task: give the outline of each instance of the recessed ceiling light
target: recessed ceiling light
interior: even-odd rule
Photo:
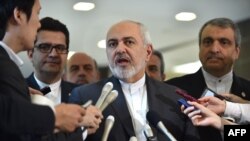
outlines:
[[[191,21],[195,19],[196,19],[196,15],[194,13],[190,12],[183,12],[176,14],[175,18],[177,19],[175,20],[182,21]]]
[[[82,11],[88,11],[94,8],[95,6],[95,4],[94,3],[84,2],[79,2],[77,3],[73,6],[74,11],[75,10]]]
[[[99,48],[106,48],[106,40],[100,40],[97,45]]]
[[[176,73],[188,74],[196,72],[201,66],[201,65],[200,61],[195,61],[197,62],[193,62],[185,64],[180,65],[173,67],[173,71]]]

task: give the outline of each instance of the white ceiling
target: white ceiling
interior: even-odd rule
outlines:
[[[40,15],[41,18],[48,16],[58,19],[62,22],[65,23],[70,31],[70,50],[75,51],[84,51],[96,59],[97,63],[101,66],[107,65],[105,49],[101,49],[97,47],[97,42],[102,39],[105,39],[106,32],[111,25],[121,20],[128,19],[139,21],[143,23],[148,27],[153,43],[155,49],[161,50],[164,56],[166,68],[165,68],[167,75],[171,73],[171,68],[177,65],[198,60],[198,47],[197,40],[199,29],[207,20],[218,17],[227,17],[237,22],[238,21],[250,18],[250,0],[40,0],[42,7]],[[93,10],[86,12],[74,11],[72,7],[75,3],[80,1],[94,2],[96,6]],[[180,12],[193,12],[197,14],[197,19],[190,22],[181,22],[175,20],[175,14]],[[26,53],[21,53],[20,55],[25,61],[25,65],[21,68],[25,77],[32,72],[30,61],[27,61]]]

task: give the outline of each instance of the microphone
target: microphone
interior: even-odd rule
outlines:
[[[159,130],[168,138],[172,141],[177,141],[174,136],[170,133],[164,125],[162,121],[160,121],[160,117],[159,116],[156,112],[150,111],[148,111],[146,116],[148,121]]]
[[[137,141],[137,138],[135,136],[131,136],[133,137],[130,137],[129,141]]]
[[[107,141],[109,134],[113,126],[115,120],[113,116],[111,115],[110,115],[106,118],[104,132],[102,138],[102,140],[100,141]]]
[[[102,111],[111,103],[116,99],[118,95],[118,91],[116,90],[112,90],[106,97],[105,99],[101,105],[99,109]]]
[[[103,87],[101,94],[98,100],[95,105],[97,108],[101,108],[100,107],[104,101],[108,94],[109,94],[113,87],[113,84],[111,82],[107,82]]]
[[[153,135],[153,132],[151,128],[147,123],[145,126],[145,128],[144,133],[147,139],[147,141],[158,141],[157,137]]]

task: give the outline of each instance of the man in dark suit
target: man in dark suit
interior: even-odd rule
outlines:
[[[233,66],[235,62],[238,58],[240,53],[240,42],[241,38],[239,30],[235,23],[234,24],[232,20],[224,18],[217,18],[209,21],[204,24],[201,29],[199,35],[199,56],[202,66],[197,72],[193,74],[189,74],[181,77],[171,79],[165,82],[174,85],[183,89],[187,91],[191,95],[196,98],[199,98],[206,95],[202,95],[203,91],[207,87],[219,94],[232,93],[236,95],[231,95],[230,99],[236,99],[232,97],[240,97],[241,99],[245,99],[250,100],[250,82],[247,80],[237,76],[233,71]],[[219,131],[211,127],[198,127],[202,141],[218,141],[222,140],[221,136]],[[233,101],[236,102],[241,102],[239,101]]]
[[[33,48],[35,37],[37,30],[40,26],[39,18],[38,14],[41,8],[39,0],[0,0],[0,39],[0,79],[0,141],[36,141],[41,139],[41,136],[52,133],[55,128],[59,129],[61,131],[74,131],[80,124],[86,111],[81,106],[73,104],[62,104],[55,106],[55,114],[50,107],[36,105],[31,103],[30,93],[27,85],[18,67],[24,62],[16,55],[20,52],[31,49]],[[70,112],[65,112],[66,110]]]
[[[34,71],[26,80],[29,86],[35,89],[41,90],[44,87],[49,86],[52,92],[48,92],[45,96],[46,97],[53,101],[55,105],[62,103],[67,103],[70,93],[74,87],[79,86],[75,84],[62,80],[62,76],[65,65],[67,58],[69,47],[69,32],[67,28],[64,24],[57,20],[49,17],[46,17],[40,20],[41,26],[38,30],[37,36],[34,49],[28,51],[28,55],[32,63],[33,63]],[[96,119],[100,124],[101,120],[101,113],[95,106],[91,107],[91,112],[89,112],[88,107],[86,114],[83,121],[87,124],[84,125],[93,127],[91,132],[95,132],[98,126],[95,122]],[[83,141],[82,132],[79,128],[76,132],[68,134],[63,133],[53,134],[49,137],[45,138],[50,140],[50,139],[61,141],[67,140],[68,141],[78,141],[76,140]],[[92,118],[86,118],[90,113]]]
[[[146,125],[149,124],[146,118],[147,111],[153,111],[159,115],[159,117],[172,134],[177,140],[194,141],[199,139],[197,132],[188,117],[181,113],[180,107],[177,103],[179,96],[175,93],[176,87],[171,86],[150,78],[145,73],[146,64],[149,60],[152,53],[152,44],[150,40],[149,34],[143,24],[132,21],[121,21],[111,27],[107,34],[106,41],[106,51],[111,71],[113,76],[109,78],[93,84],[81,86],[73,89],[72,94],[70,97],[70,102],[81,104],[91,98],[95,103],[100,96],[103,86],[108,82],[112,82],[114,86],[113,89],[117,90],[119,94],[116,100],[102,112],[105,118],[110,115],[114,115],[115,121],[108,138],[109,141],[128,141],[132,136],[136,136],[139,141],[143,141],[147,139],[144,133]],[[88,136],[87,141],[101,140],[104,130],[104,123],[101,123],[100,127],[95,134]],[[161,141],[167,141],[168,137],[158,131],[150,124],[155,136]]]

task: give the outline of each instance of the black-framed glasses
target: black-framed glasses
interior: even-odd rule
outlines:
[[[52,49],[54,48],[58,54],[64,54],[68,53],[68,49],[65,45],[59,44],[44,43],[40,43],[42,44],[35,45],[35,49],[36,47],[40,52],[45,53],[51,53]]]

